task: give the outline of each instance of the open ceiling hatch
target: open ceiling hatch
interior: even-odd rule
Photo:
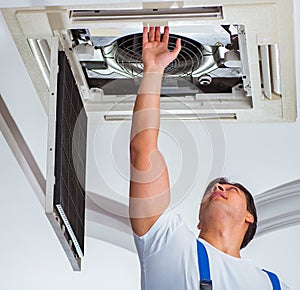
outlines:
[[[52,42],[53,38],[59,39],[59,50],[65,51],[87,112],[100,112],[105,120],[121,120],[130,118],[133,104],[142,74],[143,68],[141,57],[142,26],[169,26],[171,31],[169,49],[173,48],[177,37],[182,38],[182,49],[177,59],[166,68],[162,88],[161,97],[162,117],[170,119],[212,119],[242,121],[296,121],[296,100],[292,5],[292,1],[275,0],[271,1],[242,1],[224,0],[215,5],[207,5],[205,1],[172,3],[168,2],[158,2],[106,4],[74,6],[44,7],[33,9],[3,9],[2,11],[22,57],[40,97],[47,110],[51,75],[56,72],[50,71]]]

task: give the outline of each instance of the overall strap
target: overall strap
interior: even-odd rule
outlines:
[[[199,269],[200,279],[200,290],[212,290],[212,281],[210,275],[210,269],[208,255],[206,250],[203,244],[198,240],[197,241],[198,265]],[[281,290],[280,282],[276,274],[271,272],[264,269],[262,270],[267,273],[272,284],[273,288],[273,290]]]
[[[212,290],[212,282],[210,276],[210,270],[208,257],[207,252],[203,244],[198,240],[197,241],[197,247],[198,259],[198,263],[200,278],[200,290]]]
[[[273,288],[273,290],[281,290],[280,282],[276,274],[275,274],[264,269],[262,270],[267,273],[272,284]]]

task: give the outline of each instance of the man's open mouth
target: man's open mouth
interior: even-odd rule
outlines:
[[[224,194],[224,193],[220,191],[218,191],[214,192],[210,197],[210,200],[216,197],[221,196],[222,198],[227,199],[227,198]]]

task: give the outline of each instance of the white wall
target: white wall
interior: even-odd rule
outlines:
[[[86,251],[81,272],[73,272],[64,252],[55,235],[38,200],[1,134],[0,135],[0,146],[1,150],[0,159],[0,182],[1,186],[0,201],[0,227],[1,231],[0,246],[1,251],[0,266],[0,289],[7,290],[56,290],[69,289],[80,290],[84,289],[127,290],[139,289],[139,266],[137,256],[129,251],[123,249],[92,238],[86,238]]]

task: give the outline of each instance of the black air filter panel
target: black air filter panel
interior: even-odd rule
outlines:
[[[56,147],[55,170],[54,206],[66,228],[65,236],[73,246],[80,257],[84,254],[84,236],[85,214],[85,180],[86,158],[87,120],[87,116],[77,87],[68,62],[64,52],[59,52],[59,67],[57,96]]]

